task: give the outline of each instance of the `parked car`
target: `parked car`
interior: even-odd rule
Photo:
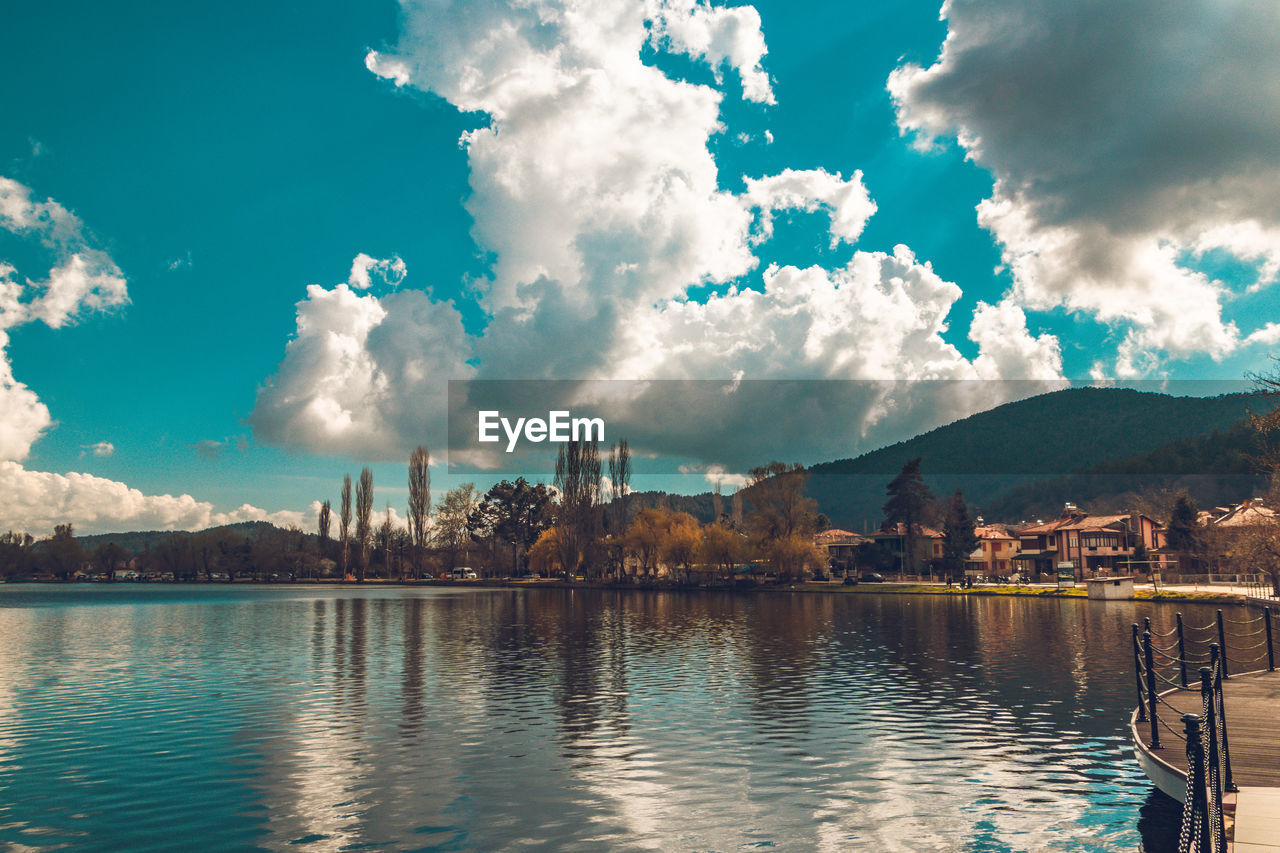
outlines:
[[[478,575],[469,567],[460,567],[452,570],[450,574],[450,579],[455,580],[467,580],[478,579]]]
[[[525,580],[532,580],[541,579],[541,575],[537,573],[530,571],[526,571],[518,576],[518,579]]]
[[[878,573],[872,572],[864,572],[860,578],[861,582],[884,582],[884,577]]]
[[[853,575],[846,575],[843,579],[842,584],[848,586],[852,586],[857,585],[858,581]]]

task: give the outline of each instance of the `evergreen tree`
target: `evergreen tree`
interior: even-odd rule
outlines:
[[[916,537],[934,499],[932,494],[924,482],[920,471],[921,457],[906,462],[900,472],[887,486],[888,501],[882,506],[885,519],[884,530],[893,530],[897,524],[903,525],[905,537],[905,565],[910,570],[916,569]]]
[[[958,488],[949,500],[943,531],[943,565],[948,574],[958,577],[963,576],[963,571],[967,557],[979,546],[980,541],[975,532],[975,526],[961,492]]]
[[[1178,553],[1179,564],[1188,559],[1193,562],[1202,550],[1202,532],[1197,521],[1199,510],[1184,490],[1177,495],[1166,530],[1166,543],[1168,548]]]

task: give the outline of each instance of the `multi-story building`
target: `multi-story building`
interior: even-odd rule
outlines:
[[[1150,554],[1163,543],[1161,524],[1140,513],[1105,515],[1090,515],[1079,510],[1073,504],[1067,504],[1062,517],[1050,522],[1041,522],[1016,529],[1019,549],[1013,559],[1022,572],[1031,576],[1054,573],[1065,564],[1069,564],[1077,579],[1104,574],[1123,574],[1144,573],[1150,568]]]

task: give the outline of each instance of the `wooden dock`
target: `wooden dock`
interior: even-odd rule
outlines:
[[[1261,671],[1232,676],[1223,682],[1223,699],[1233,780],[1241,791],[1232,798],[1223,798],[1228,810],[1234,798],[1234,853],[1277,853],[1280,849],[1280,672]],[[1166,778],[1177,773],[1179,786],[1184,793],[1187,762],[1185,742],[1171,731],[1182,732],[1181,714],[1203,714],[1201,694],[1197,691],[1170,690],[1163,693],[1160,719],[1170,727],[1159,726],[1160,749],[1151,749],[1149,722],[1135,722],[1133,728],[1139,760],[1148,774],[1163,791],[1177,797]]]

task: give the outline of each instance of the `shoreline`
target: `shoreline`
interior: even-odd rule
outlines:
[[[785,594],[852,595],[875,594],[997,597],[1021,597],[1089,600],[1086,588],[1080,586],[1063,589],[1051,586],[1015,586],[995,585],[966,588],[906,582],[861,583],[849,586],[833,583],[807,583],[787,585],[712,586],[676,584],[624,584],[587,581],[567,583],[562,580],[511,580],[483,579],[471,581],[429,579],[417,580],[395,580],[369,579],[363,582],[327,579],[304,579],[293,581],[260,582],[248,580],[207,582],[135,581],[95,582],[36,579],[5,580],[3,585],[78,586],[145,586],[217,588],[310,586],[344,588],[538,589],[571,589],[690,592],[728,592],[744,594]],[[1136,589],[1134,601],[1216,603],[1242,606],[1259,605],[1240,593],[1215,591],[1166,590]]]

